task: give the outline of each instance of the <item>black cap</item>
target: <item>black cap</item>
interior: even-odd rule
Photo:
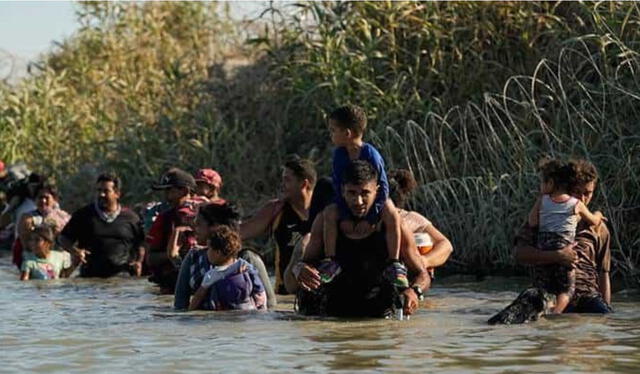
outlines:
[[[177,168],[172,168],[167,171],[161,178],[159,182],[152,185],[152,189],[156,190],[160,190],[167,189],[172,187],[176,187],[181,188],[181,187],[188,188],[193,191],[196,187],[196,183],[194,177],[189,173]]]

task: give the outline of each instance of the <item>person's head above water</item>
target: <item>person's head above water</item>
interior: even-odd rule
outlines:
[[[54,183],[49,182],[40,185],[36,191],[36,206],[38,210],[42,213],[46,213],[52,210],[56,205],[59,200],[59,193],[57,188]]]
[[[200,244],[206,244],[210,231],[217,226],[224,225],[232,228],[238,231],[241,219],[241,214],[235,204],[228,202],[223,204],[209,203],[201,205],[198,210],[198,214],[196,220],[196,225],[195,229],[197,239]]]
[[[183,170],[178,168],[172,168],[163,174],[159,182],[152,185],[152,189],[165,191],[165,199],[172,207],[176,207],[189,198],[192,192],[194,192],[196,188],[196,183],[194,177],[190,174]]]
[[[236,205],[230,201],[223,204],[209,203],[203,204],[199,206],[197,219],[201,220],[209,226],[220,225],[225,225],[237,229],[239,226],[241,219],[241,213]]]
[[[329,115],[328,122],[328,126],[333,144],[339,147],[348,145],[353,141],[362,138],[367,125],[367,119],[365,111],[361,107],[353,105],[346,105],[336,109]]]
[[[317,174],[313,163],[309,160],[294,155],[288,157],[288,159],[283,166],[282,177],[282,188],[283,198],[286,200],[292,200],[301,199],[306,194],[311,194],[316,183],[317,178]]]
[[[53,245],[55,239],[55,235],[53,227],[47,224],[43,224],[34,228],[29,234],[28,239],[27,248],[31,250],[37,257],[42,258],[46,258],[50,251]]]
[[[118,205],[121,194],[122,183],[120,178],[114,173],[104,173],[99,175],[96,181],[96,189],[97,197],[96,197],[98,205],[101,209],[106,210],[112,209]]]
[[[377,172],[372,165],[365,161],[357,160],[350,163],[344,171],[343,177],[342,194],[345,201],[349,209],[354,217],[359,218],[365,217],[373,205],[377,195],[378,185],[378,176]]]
[[[220,190],[222,186],[222,179],[219,173],[212,169],[199,169],[194,176],[196,184],[196,190],[195,192],[199,195],[204,196],[210,199],[219,197]]]
[[[389,197],[393,202],[395,206],[402,209],[406,208],[407,201],[410,195],[417,186],[417,183],[411,171],[404,169],[396,169],[388,172],[389,190]]]
[[[585,205],[589,205],[593,197],[595,191],[598,178],[597,170],[591,162],[581,159],[576,160],[572,160],[569,162],[574,164],[575,174],[575,182],[570,191],[571,195],[582,201]]]
[[[228,226],[224,225],[219,225],[211,230],[208,240],[208,248],[207,255],[210,262],[216,265],[221,265],[237,257],[242,245],[239,233]]]

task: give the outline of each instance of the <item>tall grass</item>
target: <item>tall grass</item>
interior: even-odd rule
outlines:
[[[368,138],[380,148],[390,167],[410,167],[423,183],[412,204],[425,213],[453,240],[456,250],[449,266],[456,270],[483,273],[512,269],[511,240],[534,200],[537,182],[533,164],[543,155],[584,157],[594,162],[602,175],[594,206],[602,209],[611,222],[616,270],[632,282],[638,282],[640,201],[638,190],[640,139],[637,119],[640,11],[634,3],[502,2],[498,3],[340,2],[286,4],[286,12],[271,8],[254,24],[232,23],[216,3],[82,3],[77,10],[83,29],[41,60],[35,74],[16,86],[0,85],[0,132],[0,158],[10,161],[25,159],[37,169],[53,172],[62,182],[71,208],[87,200],[93,175],[104,168],[117,169],[125,178],[128,203],[150,198],[148,185],[166,166],[177,165],[189,170],[210,165],[223,173],[226,196],[240,200],[248,211],[276,192],[281,161],[292,151],[315,159],[321,172],[329,172],[330,146],[323,116],[336,105],[351,101],[364,107],[370,115]]]

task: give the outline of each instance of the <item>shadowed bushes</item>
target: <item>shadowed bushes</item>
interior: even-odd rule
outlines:
[[[640,147],[638,116],[640,13],[636,3],[512,2],[501,3],[327,2],[284,5],[285,10],[270,9],[255,23],[232,23],[214,3],[80,4],[78,17],[84,28],[39,62],[39,72],[15,87],[0,88],[0,129],[3,133],[0,157],[8,161],[25,159],[37,169],[55,172],[74,204],[86,200],[90,174],[110,167],[123,173],[130,203],[148,198],[148,183],[169,165],[178,165],[190,170],[205,166],[217,168],[225,179],[225,195],[241,200],[249,210],[275,192],[284,155],[293,152],[316,159],[322,172],[328,172],[331,147],[323,115],[337,105],[350,102],[363,106],[370,115],[369,139],[380,148],[390,167],[409,167],[423,184],[412,202],[450,236],[456,249],[449,268],[483,274],[493,271],[514,270],[510,252],[514,230],[522,224],[538,190],[535,162],[543,155],[584,157],[594,162],[602,176],[594,204],[609,217],[617,271],[637,283],[640,251],[638,182]]]

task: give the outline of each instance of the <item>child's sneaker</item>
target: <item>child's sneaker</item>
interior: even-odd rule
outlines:
[[[409,287],[409,284],[407,276],[407,270],[405,266],[397,260],[393,260],[385,270],[385,275],[391,282],[394,286],[400,289],[405,289]]]
[[[327,259],[322,260],[319,266],[318,265],[318,270],[320,274],[320,278],[322,283],[328,283],[332,281],[336,276],[340,274],[341,270],[342,270],[340,266],[334,259],[330,258],[325,258]]]

